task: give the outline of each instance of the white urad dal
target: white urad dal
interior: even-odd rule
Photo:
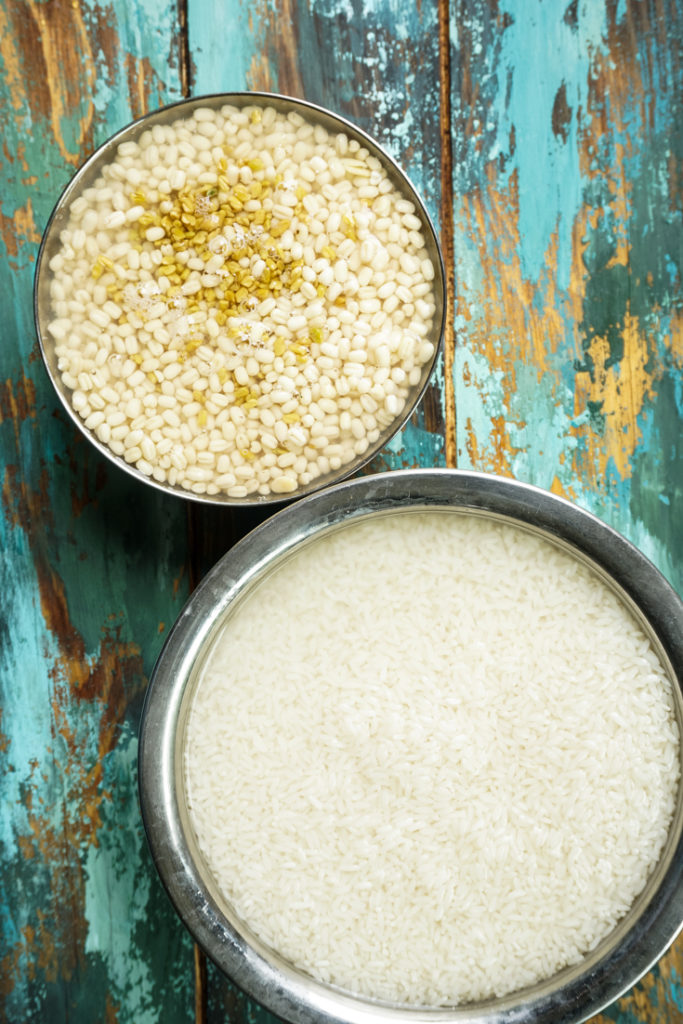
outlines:
[[[59,233],[60,247],[49,261],[52,318],[46,328],[54,342],[58,370],[74,410],[101,443],[148,478],[200,495],[263,496],[292,493],[365,457],[413,401],[434,352],[435,270],[424,241],[424,224],[413,201],[393,184],[379,159],[343,131],[331,132],[293,110],[286,113],[258,104],[241,109],[227,104],[218,110],[201,106],[170,124],[155,123],[134,140],[123,141],[94,184],[71,202],[68,223]]]
[[[192,703],[185,740],[188,805],[200,848],[221,890],[256,935],[312,976],[364,995],[413,1004],[452,1004],[506,994],[577,962],[613,928],[643,888],[660,855],[672,819],[679,775],[679,741],[670,683],[646,635],[610,589],[596,575],[551,543],[518,529],[474,516],[433,512],[394,515],[356,524],[309,544],[267,578],[227,621],[210,653]]]

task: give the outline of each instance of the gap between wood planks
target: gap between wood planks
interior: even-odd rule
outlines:
[[[438,0],[439,36],[440,133],[441,137],[441,241],[446,277],[446,312],[444,330],[444,345],[445,457],[447,468],[457,467],[456,416],[453,373],[455,342],[454,319],[455,313],[454,227],[453,220],[453,165],[451,116],[450,0]]]
[[[446,465],[451,469],[457,466],[456,425],[453,373],[455,337],[454,324],[455,295],[452,175],[453,164],[451,122],[450,0],[438,0],[439,44],[439,86],[441,153],[441,241],[446,277],[444,344],[444,389],[445,411],[444,440]],[[188,26],[188,0],[177,0],[179,31],[179,75],[183,97],[190,98],[192,91],[192,70]],[[207,957],[195,943],[193,964],[195,989],[194,1010],[195,1024],[208,1024],[208,996]],[[193,590],[202,575],[201,535],[207,524],[191,502],[188,511],[188,525],[190,561],[190,586]]]
[[[179,40],[179,72],[180,88],[184,98],[190,98],[192,85],[191,80],[192,71],[191,66],[188,19],[188,0],[177,0]]]

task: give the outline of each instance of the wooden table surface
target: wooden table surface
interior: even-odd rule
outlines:
[[[10,1022],[250,1022],[268,1017],[203,961],[167,901],[147,851],[136,796],[137,731],[147,679],[165,636],[190,591],[214,560],[263,516],[200,507],[150,490],[105,461],[77,433],[57,402],[40,359],[32,315],[32,281],[40,236],[61,189],[88,153],[131,119],[183,96],[242,89],[279,91],[323,104],[355,121],[387,147],[413,179],[440,230],[448,273],[450,306],[443,359],[418,413],[371,467],[454,466],[513,476],[571,498],[628,536],[683,593],[681,414],[683,410],[682,3],[678,0],[182,0],[3,0],[0,5],[1,233],[0,453],[2,458],[0,707],[1,855],[0,1019]],[[669,1024],[683,1019],[683,941],[679,940],[649,975],[594,1022]]]

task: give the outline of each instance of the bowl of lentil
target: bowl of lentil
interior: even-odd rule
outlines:
[[[260,93],[234,93],[200,97],[167,106],[128,125],[99,148],[68,183],[46,226],[37,262],[33,308],[41,351],[52,384],[71,419],[102,454],[143,482],[182,497],[220,504],[268,503],[294,499],[357,472],[400,430],[421,399],[438,355],[445,315],[444,269],[438,239],[422,200],[399,165],[361,129],[324,108],[284,96]]]

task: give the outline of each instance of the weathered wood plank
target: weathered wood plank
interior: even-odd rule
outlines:
[[[681,590],[683,542],[676,518],[683,490],[680,429],[682,343],[680,133],[681,76],[680,59],[681,7],[676,3],[499,3],[465,2],[453,8],[454,201],[458,347],[455,372],[459,464],[512,475],[561,492],[592,509],[635,541]]]
[[[679,591],[683,591],[681,415],[683,408],[683,295],[681,285],[683,208],[680,181],[683,135],[680,117],[683,82],[680,59],[683,24],[679,2],[602,2],[458,0],[451,9],[454,249],[457,296],[454,374],[458,465],[524,479],[571,497],[625,534],[653,560]],[[683,1017],[680,971],[683,949],[680,940],[651,975],[599,1018],[601,1024],[678,1021]]]
[[[0,1020],[189,1021],[194,1003],[192,946],[165,900],[144,845],[134,786],[137,724],[146,679],[165,632],[192,584],[229,545],[266,514],[200,510],[147,493],[88,449],[60,412],[38,360],[31,316],[31,280],[40,233],[58,192],[85,154],[131,117],[191,90],[272,89],[305,97],[347,115],[383,142],[406,169],[441,226],[441,168],[449,165],[439,132],[439,22],[437,5],[369,5],[353,0],[291,2],[188,0],[189,70],[183,65],[182,6],[163,0],[140,3],[1,0],[0,7],[0,101],[4,110],[0,210],[0,290],[9,298],[0,353],[0,457],[2,461],[0,702],[1,846]],[[445,464],[444,423],[456,413],[458,463],[528,479],[574,498],[634,539],[681,590],[681,435],[683,336],[681,325],[681,1],[452,0],[450,9],[451,69],[454,254],[458,345],[415,418],[371,468]],[[680,941],[640,985],[596,1020],[600,1024],[667,1024],[683,1017]],[[206,1016],[211,1021],[269,1017],[209,968]]]
[[[40,363],[32,320],[32,280],[39,237],[58,194],[82,159],[107,135],[150,107],[179,96],[179,45],[175,10],[171,4],[21,3],[8,0],[0,6],[0,104],[4,112],[0,206],[0,292],[5,299],[0,379],[0,452],[3,468],[0,531],[3,630],[0,651],[0,772],[3,782],[0,822],[2,930],[0,936],[0,1019],[8,1021],[187,1021],[192,1000],[191,945],[170,908],[149,859],[138,810],[136,775],[137,726],[146,679],[164,636],[187,592],[185,506],[147,493],[89,449],[62,414]]]

